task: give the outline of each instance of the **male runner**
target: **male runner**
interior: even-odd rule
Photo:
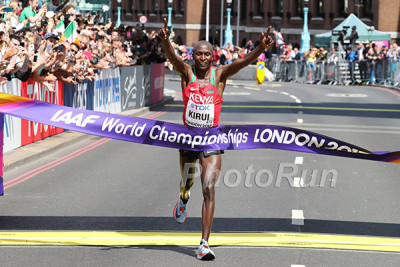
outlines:
[[[167,26],[167,21],[164,17],[164,28],[160,29],[158,34],[162,41],[163,46],[168,58],[181,78],[182,93],[184,104],[183,122],[187,126],[202,128],[206,128],[215,127],[220,125],[219,119],[223,99],[222,95],[228,78],[257,59],[262,52],[273,44],[273,41],[269,34],[271,27],[269,27],[266,35],[261,32],[260,45],[242,59],[238,59],[229,65],[224,65],[217,68],[211,65],[213,57],[213,47],[208,41],[200,41],[196,43],[193,50],[194,66],[191,66],[185,63],[176,55],[172,46],[169,40],[170,31]],[[187,166],[193,166],[198,159],[201,167],[201,179],[203,196],[202,217],[202,238],[198,249],[197,258],[203,260],[213,260],[216,256],[209,247],[208,242],[213,219],[215,204],[215,191],[214,187],[218,178],[221,168],[221,158],[222,150],[206,151],[194,151],[180,150],[180,166],[182,178],[180,185],[180,195],[173,214],[175,220],[179,223],[184,223],[186,219],[186,208],[189,197],[189,193],[190,189],[193,185],[193,175],[189,178],[186,172],[185,164],[192,164]],[[193,168],[190,168],[190,174],[194,174]]]

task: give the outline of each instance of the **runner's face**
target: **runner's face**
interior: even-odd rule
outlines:
[[[194,58],[196,67],[200,69],[207,69],[210,67],[212,60],[213,56],[212,52],[209,47],[205,44],[200,44],[197,48],[194,54]]]

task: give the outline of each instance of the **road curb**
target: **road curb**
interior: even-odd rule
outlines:
[[[41,157],[45,156],[58,149],[61,149],[75,142],[83,140],[92,136],[92,135],[82,133],[73,131],[66,130],[65,132],[44,139],[13,150],[6,153],[4,155],[3,161],[4,171],[19,167],[25,164],[33,162],[37,160]],[[165,105],[165,104],[173,101],[174,97],[169,96],[165,96],[163,101],[150,106],[118,113],[119,115],[132,116],[137,116],[158,107]]]

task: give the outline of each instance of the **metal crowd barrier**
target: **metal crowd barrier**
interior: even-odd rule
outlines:
[[[342,85],[361,84],[378,84],[385,85],[400,86],[400,62],[389,59],[383,59],[385,60],[365,61],[360,61],[350,62],[346,60],[338,60],[334,62],[324,61],[316,61],[316,71],[312,72],[312,82],[318,84]],[[294,82],[301,83],[307,83],[309,80],[309,76],[306,62],[302,60],[284,61],[277,57],[266,60],[266,65],[268,68],[274,75],[276,81]]]

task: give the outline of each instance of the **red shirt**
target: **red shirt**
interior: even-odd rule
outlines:
[[[208,128],[218,126],[220,125],[220,115],[223,99],[219,94],[216,86],[215,75],[216,67],[210,66],[210,78],[208,84],[204,87],[200,87],[195,74],[195,69],[193,66],[193,73],[190,81],[186,88],[182,92],[184,104],[183,123],[187,126],[199,128]]]

